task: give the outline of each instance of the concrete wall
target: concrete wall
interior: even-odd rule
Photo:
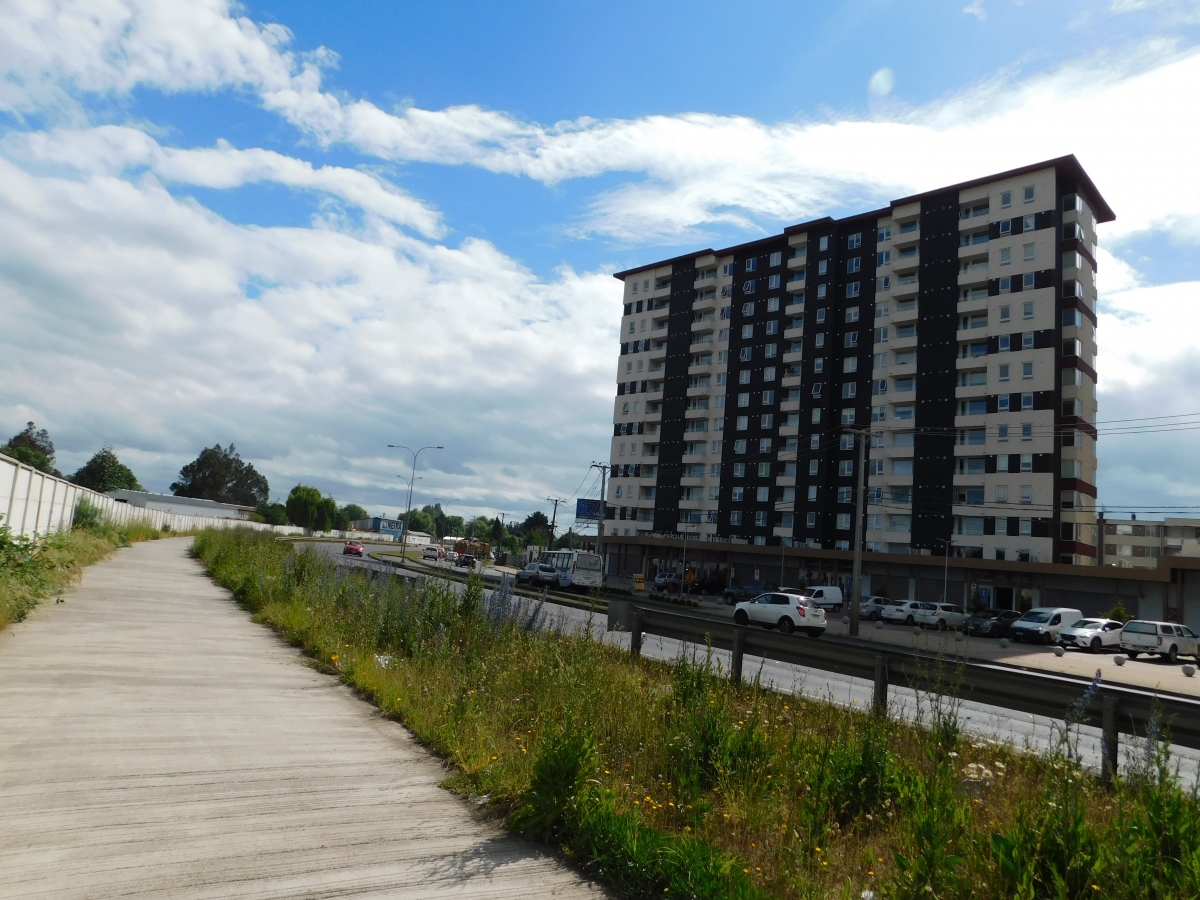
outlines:
[[[160,529],[165,525],[175,530],[186,530],[210,527],[243,527],[285,534],[303,534],[305,530],[292,526],[273,526],[241,520],[172,513],[133,506],[46,474],[0,454],[0,523],[7,525],[15,535],[33,537],[71,528],[79,501],[85,498],[114,522],[120,524],[141,522]]]

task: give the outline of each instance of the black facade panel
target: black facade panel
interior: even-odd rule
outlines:
[[[661,423],[654,515],[654,531],[669,532],[678,531],[680,490],[691,339],[691,326],[695,276],[694,257],[684,257],[672,261],[672,270]]]
[[[916,426],[913,491],[914,495],[911,547],[940,553],[952,530],[955,396],[957,350],[958,192],[947,192],[922,201],[919,280],[921,288],[918,312],[918,353]]]

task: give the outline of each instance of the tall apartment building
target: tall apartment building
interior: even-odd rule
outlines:
[[[850,427],[871,429],[865,549],[893,553],[949,553],[964,557],[1092,564],[1096,562],[1095,226],[1115,217],[1073,155],[895,201],[888,207],[841,219],[823,218],[790,227],[778,235],[721,250],[708,249],[615,274],[625,284],[606,534],[686,533],[697,538],[849,549],[853,537],[857,454]]]

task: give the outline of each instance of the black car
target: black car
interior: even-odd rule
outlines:
[[[463,567],[474,568],[476,560],[475,557],[469,554],[459,554],[455,561],[455,565],[458,567]]]
[[[760,580],[754,580],[727,588],[723,592],[723,597],[727,605],[735,605],[740,602],[752,599],[772,589],[772,585]]]
[[[984,609],[978,611],[968,618],[964,626],[966,634],[998,638],[1008,636],[1012,623],[1021,617],[1022,612],[1010,610]]]

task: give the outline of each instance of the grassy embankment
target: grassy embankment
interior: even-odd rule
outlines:
[[[13,536],[7,526],[0,522],[0,630],[13,622],[21,622],[35,606],[77,580],[87,566],[110,555],[114,550],[139,541],[158,539],[163,533],[146,524],[115,525],[102,516],[97,509],[84,502],[76,512],[75,526],[71,531],[51,534],[36,541]]]
[[[248,532],[205,532],[193,548],[217,581],[230,588],[257,616],[407,724],[421,740],[455,764],[448,786],[465,794],[488,795],[490,807],[514,829],[557,846],[581,868],[627,897],[946,898],[1186,898],[1200,896],[1200,802],[1175,786],[1162,742],[1149,741],[1140,766],[1109,788],[1079,768],[1068,738],[1057,756],[1044,758],[973,740],[958,732],[953,703],[927,698],[928,730],[862,712],[730,683],[700,660],[669,665],[630,657],[583,636],[542,629],[537,607],[521,601],[486,600],[476,579],[460,595],[429,579],[421,586],[336,568],[317,556]]]

